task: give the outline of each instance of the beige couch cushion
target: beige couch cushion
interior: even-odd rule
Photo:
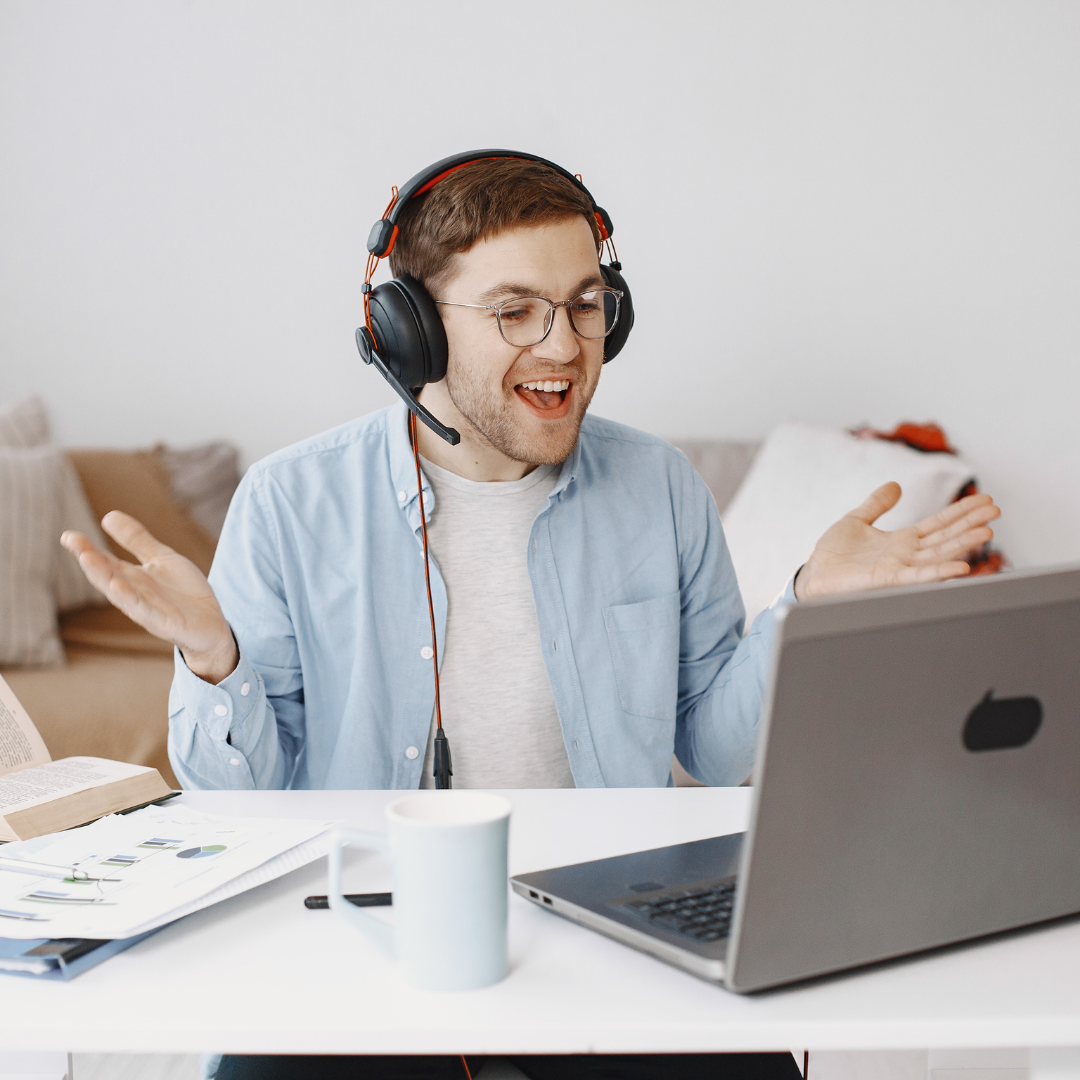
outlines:
[[[53,758],[75,755],[91,755],[156,767],[169,784],[179,787],[167,758],[168,698],[173,672],[172,657],[111,654],[69,645],[67,667],[48,669],[3,669],[3,676],[36,724]]]
[[[55,552],[60,530],[60,508],[59,493],[64,463],[62,452],[51,445],[29,448],[0,447],[0,664],[54,665],[62,663],[64,656],[57,630],[54,590]]]
[[[137,518],[159,540],[190,559],[205,573],[209,571],[216,545],[214,540],[177,501],[172,488],[169,471],[154,451],[91,450],[68,450],[68,455],[76,468],[93,511],[99,520],[109,511],[120,510]],[[108,543],[117,556],[136,563],[136,558],[110,539]]]

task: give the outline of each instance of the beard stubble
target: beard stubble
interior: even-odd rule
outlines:
[[[560,421],[553,422],[535,421],[539,429],[534,432],[525,431],[515,417],[513,403],[506,400],[501,387],[494,387],[472,376],[468,368],[456,369],[452,364],[446,375],[447,391],[456,408],[469,422],[479,437],[511,460],[534,465],[558,464],[566,460],[576,444],[581,424],[599,380],[590,384],[582,369],[575,367],[567,369],[573,380],[573,400],[571,413]]]

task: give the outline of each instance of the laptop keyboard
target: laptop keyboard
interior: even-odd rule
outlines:
[[[736,882],[731,881],[714,886],[693,888],[674,895],[670,894],[650,900],[633,901],[620,905],[664,928],[706,942],[715,941],[729,936]]]

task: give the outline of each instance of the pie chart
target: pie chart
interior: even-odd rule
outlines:
[[[203,858],[216,855],[225,850],[226,850],[226,845],[206,845],[190,848],[177,852],[177,858],[188,859]]]

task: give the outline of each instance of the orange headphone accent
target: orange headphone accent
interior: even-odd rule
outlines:
[[[374,341],[374,335],[371,324],[370,307],[371,280],[382,257],[388,256],[392,250],[398,235],[398,228],[395,223],[391,236],[389,246],[381,256],[369,250],[364,285],[362,292],[363,296],[364,321]],[[398,188],[393,185],[391,198],[380,220],[386,221],[398,200]]]

